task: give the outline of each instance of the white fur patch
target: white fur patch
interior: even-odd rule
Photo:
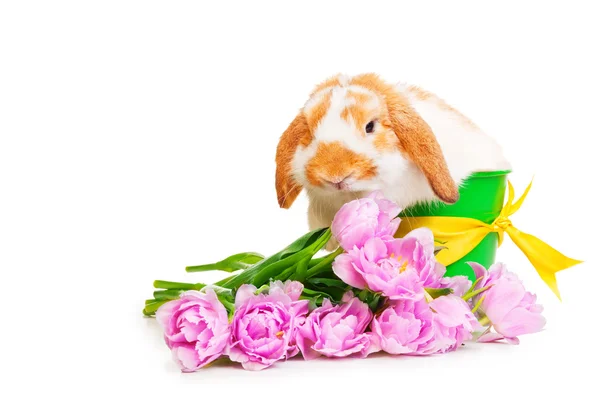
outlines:
[[[339,84],[343,87],[348,86],[350,81],[350,77],[349,76],[344,74],[341,74],[337,76],[337,77]]]
[[[311,112],[312,108],[321,102],[327,93],[331,92],[332,88],[328,87],[329,88],[322,89],[319,91],[313,94],[305,103],[303,111],[307,114]]]
[[[375,94],[370,90],[362,86],[356,85],[350,85],[348,88],[349,91],[358,93],[367,94],[373,96],[375,96]]]
[[[502,149],[494,139],[487,135],[474,125],[469,124],[458,114],[440,105],[440,99],[434,96],[426,100],[421,100],[409,92],[406,85],[397,85],[398,89],[409,98],[411,105],[431,128],[442,150],[452,176],[455,182],[459,182],[475,171],[507,170],[511,168],[503,153]]]

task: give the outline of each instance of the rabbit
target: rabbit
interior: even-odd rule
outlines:
[[[304,187],[309,200],[308,221],[310,230],[330,226],[335,215],[343,204],[377,190],[403,208],[419,202],[439,201],[449,204],[455,203],[459,197],[458,188],[463,180],[475,171],[510,170],[510,166],[497,142],[485,134],[469,119],[435,95],[415,86],[404,84],[390,84],[375,74],[369,73],[351,77],[339,74],[317,85],[302,108],[280,138],[276,153],[276,190],[280,208],[289,208]],[[333,238],[326,248],[331,251],[338,245]]]

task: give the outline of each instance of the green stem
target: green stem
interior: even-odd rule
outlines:
[[[144,309],[143,310],[143,314],[147,316],[151,316],[155,314],[158,309],[161,306],[171,300],[156,300],[145,305]]]
[[[489,285],[485,287],[471,292],[464,295],[463,298],[466,301],[479,294],[486,291],[491,288],[492,285]]]
[[[153,285],[155,288],[162,289],[166,289],[189,290],[199,290],[207,285],[200,283],[193,284],[189,283],[175,282],[168,281],[156,280]]]
[[[163,290],[155,291],[154,290],[153,295],[156,300],[171,300],[179,298],[181,293],[183,292],[183,290],[175,289],[169,289],[167,290]]]
[[[481,305],[484,299],[485,299],[485,295],[483,296],[481,296],[471,311],[472,311],[473,314],[475,314]]]
[[[190,273],[197,272],[203,272],[208,271],[221,270],[227,272],[232,272],[239,269],[246,269],[244,268],[234,268],[236,269],[231,268],[231,269],[225,267],[221,267],[216,263],[212,263],[214,264],[208,264],[192,266],[186,266],[185,268],[186,272]]]
[[[472,292],[477,284],[483,279],[483,275],[482,277],[477,278],[472,284],[470,288],[464,293],[467,294],[468,294]]]
[[[483,326],[489,325],[491,322],[487,316],[482,317],[484,318],[479,319],[479,323]]]

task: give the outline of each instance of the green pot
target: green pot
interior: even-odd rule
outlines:
[[[477,219],[487,224],[491,223],[499,216],[504,204],[505,191],[507,183],[507,177],[509,170],[501,171],[479,172],[473,174],[465,180],[459,189],[460,197],[458,201],[452,205],[444,204],[439,202],[419,204],[406,209],[401,215],[418,217],[423,216],[442,216],[465,217]],[[498,234],[493,232],[486,235],[482,241],[471,251],[459,260],[447,266],[446,276],[467,275],[473,282],[474,274],[470,266],[465,262],[472,261],[477,262],[488,268],[495,262],[496,250],[498,246]]]

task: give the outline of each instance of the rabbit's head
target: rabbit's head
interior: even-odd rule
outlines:
[[[403,178],[409,179],[408,174],[422,173],[435,195],[445,203],[455,203],[458,198],[458,189],[450,174],[441,149],[431,129],[396,88],[372,73],[350,77],[340,75],[329,79],[317,86],[299,113],[282,135],[277,149],[276,162],[276,186],[279,205],[288,209],[304,187],[325,196],[343,192],[362,192],[382,189],[391,182],[402,185]]]

